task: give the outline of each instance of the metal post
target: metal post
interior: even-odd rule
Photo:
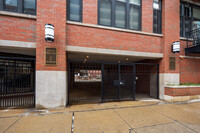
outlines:
[[[157,64],[157,99],[159,99],[159,64]]]
[[[118,101],[120,99],[121,95],[121,87],[120,83],[121,81],[121,76],[120,72],[121,66],[122,65],[118,64],[118,70],[119,82],[118,95]]]
[[[67,63],[69,64],[67,64],[68,68],[67,67],[68,71],[68,87],[67,90],[68,96],[67,100],[68,98],[67,105],[69,105],[70,104],[69,99],[70,94],[69,96],[70,90],[69,92],[70,88],[70,85],[71,87],[70,82],[70,62],[69,59]]]
[[[33,85],[34,89],[34,108],[36,105],[35,106],[36,102],[36,60],[33,61],[34,65],[33,70],[34,77],[34,81],[33,79],[34,87]]]
[[[136,83],[135,78],[135,64],[133,62],[133,95],[132,93],[133,97],[133,100],[135,100],[135,81]]]
[[[103,102],[104,96],[104,64],[102,64],[101,67],[101,80],[102,78],[101,85],[101,102]]]

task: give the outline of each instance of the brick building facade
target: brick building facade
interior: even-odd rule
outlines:
[[[30,57],[36,59],[35,68],[35,87],[34,96],[35,101],[34,105],[39,108],[46,108],[63,107],[69,102],[70,92],[68,91],[71,86],[73,77],[69,73],[73,68],[69,61],[82,61],[83,64],[88,61],[93,62],[132,63],[149,63],[159,65],[159,69],[157,77],[150,75],[150,83],[145,82],[145,75],[142,81],[137,80],[142,85],[136,85],[143,89],[146,83],[149,87],[158,85],[157,92],[160,99],[163,99],[165,95],[164,87],[168,85],[176,85],[186,83],[200,83],[200,60],[199,51],[190,51],[186,56],[185,51],[187,47],[187,37],[185,32],[193,31],[192,25],[195,19],[200,21],[200,17],[198,11],[195,15],[195,10],[200,11],[200,2],[197,0],[143,0],[68,0],[36,0],[17,0],[17,4],[7,1],[0,0],[0,56],[5,57],[21,57],[26,58]],[[46,48],[56,48],[57,52],[57,61],[56,65],[50,66],[45,64],[46,52]],[[54,25],[54,42],[50,43],[45,41],[45,24],[47,23]],[[180,41],[180,53],[172,53],[172,44],[176,41]],[[156,85],[151,85],[151,81],[158,78]],[[191,18],[189,22],[190,31],[188,29],[187,22],[185,18]],[[28,2],[35,2],[35,6],[29,5]],[[170,60],[171,58],[175,59],[174,65]],[[172,64],[176,68],[170,68]],[[151,89],[145,92],[151,93]],[[189,11],[188,15],[184,13]],[[139,77],[135,76],[133,80]],[[182,15],[184,19],[180,19]],[[184,12],[181,16],[182,11]]]

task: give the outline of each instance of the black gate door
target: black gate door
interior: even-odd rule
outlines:
[[[120,89],[119,88],[120,92],[120,98],[121,100],[126,99],[124,100],[134,99],[134,87],[135,89],[134,82],[135,82],[134,79],[134,65],[120,65],[120,79],[122,83],[122,84],[119,85]]]
[[[103,77],[103,99],[104,101],[119,100],[127,100],[134,99],[134,64],[104,64]]]
[[[103,76],[102,74],[103,78],[103,99],[104,101],[117,100],[119,99],[119,65],[117,64],[104,64],[103,67],[104,65]]]
[[[35,59],[26,58],[22,58],[0,57],[0,107],[34,107],[35,99],[34,95],[35,93]]]
[[[157,64],[139,63],[114,63],[87,61],[88,62],[76,61],[72,61],[68,60],[68,87],[69,85],[68,92],[68,104],[75,104],[91,102],[99,102],[121,100],[134,100],[141,96],[148,96],[158,98],[158,81],[159,68]]]

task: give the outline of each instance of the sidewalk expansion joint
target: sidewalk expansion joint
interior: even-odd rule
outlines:
[[[135,106],[121,107],[115,107],[109,108],[95,109],[87,110],[73,111],[66,111],[69,113],[73,113],[74,112],[78,113],[79,112],[84,112],[97,111],[106,110],[119,109],[133,108],[141,107],[145,107],[150,106],[159,105],[159,103],[154,103],[156,104],[143,105]]]
[[[114,111],[120,118],[121,119],[130,127],[129,132],[130,133],[133,131],[136,132],[128,122],[123,118],[122,117],[118,112],[114,110]]]
[[[179,124],[185,127],[186,128],[187,128],[196,133],[198,133],[198,132],[191,128],[185,125],[180,122],[176,122]]]
[[[171,120],[187,128],[195,133],[199,133],[198,132],[187,126],[183,124],[177,120],[174,119],[168,116],[157,111],[158,113],[165,117],[166,117]],[[155,110],[149,109],[153,111]]]
[[[74,131],[74,111],[72,114],[72,122],[71,129],[71,133],[75,132]]]
[[[156,126],[169,124],[175,123],[177,122],[168,122],[166,123],[155,124],[153,125],[145,126],[134,128],[135,129],[145,128],[148,127],[152,127]]]
[[[21,117],[18,119],[11,125],[5,130],[2,132],[4,133],[9,130],[12,126],[18,122],[22,117]]]

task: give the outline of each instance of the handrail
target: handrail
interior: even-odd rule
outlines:
[[[187,48],[188,48],[200,45],[200,28],[196,29],[186,33],[187,43]]]

